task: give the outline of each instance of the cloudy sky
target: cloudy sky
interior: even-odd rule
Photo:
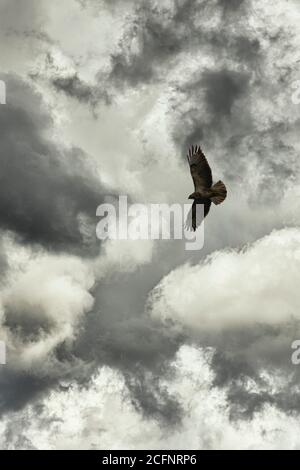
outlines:
[[[300,448],[300,367],[291,363],[292,342],[300,338],[300,166],[299,162],[300,78],[300,8],[298,0],[114,0],[0,0],[0,35],[1,79],[6,85],[6,104],[0,104],[0,267],[0,339],[7,345],[7,364],[0,366],[0,449],[193,449]],[[229,193],[224,205],[212,208],[205,224],[205,244],[201,251],[186,251],[183,240],[104,241],[96,240],[97,206],[110,198],[126,194],[131,202],[184,204],[193,189],[185,156],[188,144],[201,144],[211,164],[215,179],[225,181]]]

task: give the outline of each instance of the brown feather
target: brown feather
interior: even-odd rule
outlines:
[[[211,188],[212,184],[212,176],[211,169],[209,165],[205,156],[200,147],[193,146],[189,149],[189,153],[190,157],[189,160],[191,175],[193,179],[195,190],[196,191],[201,193],[201,190],[205,190]]]

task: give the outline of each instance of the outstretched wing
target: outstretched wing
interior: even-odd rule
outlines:
[[[195,191],[201,193],[201,189],[209,189],[212,185],[212,176],[211,169],[204,154],[203,153],[200,147],[196,146],[191,146],[188,153],[187,158],[190,166],[190,170],[192,178],[194,183]]]
[[[200,217],[199,215],[199,211],[197,215],[197,200],[194,200],[192,205],[188,213],[185,223],[185,227],[187,230],[194,231],[200,226],[204,219],[207,215],[210,209],[211,204],[211,200],[209,199],[208,198],[204,204],[204,210],[202,218],[200,212]]]

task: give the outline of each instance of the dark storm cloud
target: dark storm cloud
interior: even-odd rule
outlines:
[[[172,9],[164,9],[159,7],[153,2],[142,1],[135,4],[135,15],[128,23],[119,46],[119,50],[111,55],[111,71],[108,77],[104,76],[102,71],[98,72],[99,88],[110,89],[110,93],[114,93],[114,87],[137,86],[142,83],[157,82],[164,82],[172,66],[172,61],[180,53],[185,51],[189,54],[193,51],[211,49],[212,54],[222,63],[225,57],[235,59],[243,63],[251,62],[253,67],[258,57],[260,46],[258,40],[250,38],[246,35],[237,35],[231,31],[231,19],[224,18],[220,27],[214,31],[206,32],[201,23],[197,22],[211,6],[207,1],[186,0],[175,2]],[[54,78],[53,83],[59,89],[80,100],[85,99],[93,104],[101,98],[101,93],[95,89],[90,88],[79,80],[77,75],[67,78]],[[231,95],[239,85],[236,80],[232,81],[229,77],[222,82],[221,78],[216,84],[219,93],[215,101],[219,98],[224,101],[227,94]],[[218,11],[235,12],[238,16],[239,6],[245,3],[241,1],[224,2],[220,1],[212,12],[214,14]],[[81,3],[84,8],[95,3],[87,1]],[[212,70],[211,75],[216,74],[217,81],[218,70]],[[109,102],[107,90],[104,99]],[[210,71],[203,70],[204,75],[208,75]],[[198,81],[200,90],[201,72]],[[242,82],[244,73],[240,72]],[[110,7],[110,2],[103,3]]]
[[[185,103],[190,103],[190,109],[182,115],[179,108],[178,113],[180,118],[175,126],[174,137],[176,141],[184,149],[188,148],[191,142],[193,143],[211,139],[216,133],[220,132],[225,120],[230,123],[232,109],[236,102],[247,93],[249,82],[249,74],[242,72],[236,72],[226,68],[218,70],[204,70],[199,80],[189,82],[183,87],[179,89],[185,99]]]
[[[77,100],[82,103],[90,105],[93,110],[95,118],[96,116],[97,118],[96,107],[101,101],[108,105],[112,102],[112,91],[109,92],[109,87],[106,81],[107,77],[100,74],[98,75],[99,81],[97,84],[88,83],[80,78],[79,73],[76,71],[69,72],[64,70],[63,72],[58,68],[51,52],[47,52],[45,59],[45,68],[50,78],[48,80],[57,92],[62,93],[69,97]],[[43,73],[36,71],[29,73],[29,77],[34,81],[38,81],[39,79],[43,79]]]
[[[245,4],[245,0],[218,0],[218,4],[227,12],[229,11],[231,12],[235,12],[240,9],[241,6]]]
[[[187,0],[181,6],[177,3],[175,13],[170,17],[168,12],[162,15],[160,10],[152,3],[143,2],[136,7],[136,18],[124,35],[120,52],[113,54],[111,58],[112,64],[111,78],[119,85],[126,83],[135,86],[142,82],[147,82],[152,81],[154,77],[159,80],[163,78],[160,70],[156,70],[157,67],[171,60],[173,56],[185,49],[192,36],[192,32],[183,24],[183,27],[179,27],[182,19],[188,19],[197,8],[194,1]],[[134,39],[137,43],[138,51],[132,51],[131,48]]]
[[[206,32],[201,23],[196,21],[206,13],[211,5],[206,1],[187,0],[175,2],[174,10],[160,9],[152,2],[141,2],[137,5],[135,19],[125,31],[123,39],[120,45],[120,51],[111,56],[112,65],[111,78],[118,85],[128,84],[135,87],[140,83],[152,81],[164,81],[169,68],[172,64],[172,59],[185,50],[189,55],[192,51],[210,48],[217,57],[224,55],[235,57],[241,60],[255,59],[259,49],[259,43],[245,35],[237,36],[230,31],[230,20],[225,17],[220,27],[214,31]],[[245,2],[238,0],[224,2],[220,1],[213,12],[214,15],[218,10],[227,12],[236,11]],[[138,44],[138,50],[132,48],[133,40]]]
[[[142,368],[136,368],[133,373],[125,373],[125,382],[132,395],[132,401],[137,410],[141,412],[144,416],[159,420],[162,424],[175,426],[179,424],[183,416],[183,411],[180,405],[170,394],[167,389],[162,387],[159,383],[159,377],[167,372],[165,371],[161,372],[160,376],[155,377],[145,374],[145,370]]]
[[[63,92],[68,96],[72,98],[76,99],[80,102],[85,103],[90,105],[94,111],[94,116],[97,117],[97,113],[95,109],[100,102],[104,102],[108,106],[112,101],[112,93],[104,90],[105,84],[91,85],[80,79],[77,73],[75,73],[69,76],[54,76],[51,78],[51,82],[55,89],[59,92]]]
[[[11,411],[16,411],[22,408],[27,402],[31,401],[41,395],[42,392],[46,391],[51,384],[53,385],[52,379],[46,376],[42,377],[34,373],[22,372],[17,373],[7,368],[1,370],[0,381],[0,417],[4,412]]]
[[[95,210],[103,199],[104,190],[100,182],[93,175],[93,169],[89,164],[88,158],[79,148],[63,149],[50,138],[52,124],[50,116],[40,96],[20,80],[11,76],[4,77],[7,87],[7,105],[0,108],[0,125],[1,141],[0,158],[2,170],[0,192],[0,227],[15,232],[24,242],[37,243],[52,249],[83,249],[87,248],[80,230],[80,215],[89,217],[95,222]],[[91,240],[96,237],[91,233]]]
[[[40,310],[36,311],[35,307],[27,308],[23,306],[21,312],[20,311],[7,308],[5,314],[5,318],[2,324],[4,327],[8,328],[15,338],[20,338],[23,342],[27,342],[29,343],[34,342],[42,338],[45,333],[51,333],[51,331],[56,326],[54,321],[52,321]]]
[[[248,84],[249,78],[246,74],[233,72],[229,70],[224,69],[219,71],[205,71],[201,80],[201,84],[196,84],[195,88],[205,89],[205,99],[209,110],[212,114],[214,119],[218,120],[218,116],[224,117],[230,115],[233,106],[235,102],[246,90]]]
[[[104,364],[119,370],[124,374],[127,385],[131,393],[134,405],[147,416],[152,415],[161,420],[169,423],[177,421],[180,416],[180,407],[166,391],[159,388],[157,379],[167,373],[166,365],[184,341],[184,336],[180,334],[174,334],[168,327],[158,320],[154,320],[144,311],[149,289],[149,283],[155,285],[170,266],[167,261],[163,268],[157,261],[160,255],[156,255],[150,265],[131,274],[125,273],[115,274],[112,278],[94,287],[95,305],[91,312],[87,314],[85,323],[72,351],[74,355],[87,363],[92,363],[97,367]],[[174,258],[170,263],[175,263]]]
[[[212,362],[212,366],[215,376],[213,384],[218,387],[224,387],[227,391],[227,395],[231,417],[235,419],[251,419],[254,413],[261,410],[265,404],[271,404],[285,412],[300,412],[300,402],[297,390],[299,386],[300,369],[291,362],[291,345],[295,338],[299,338],[300,330],[300,321],[292,321],[287,323],[274,326],[259,324],[246,330],[238,330],[224,332],[216,337],[202,337],[201,345],[213,345],[216,349]],[[263,373],[277,374],[284,372],[283,378],[279,380],[274,391]],[[248,385],[251,380],[259,390],[254,390]]]
[[[71,349],[64,343],[60,343],[51,356],[46,360],[25,370],[15,370],[9,367],[9,363],[1,369],[0,380],[0,417],[11,411],[16,411],[20,410],[29,403],[35,406],[39,406],[39,399],[43,398],[51,390],[57,389],[67,390],[68,386],[60,386],[60,382],[74,384],[75,380],[80,385],[87,386],[95,369],[94,365],[89,363],[81,364],[78,363]],[[47,370],[48,361],[52,361],[52,368]]]
[[[65,92],[68,96],[77,98],[80,101],[89,102],[94,105],[94,95],[91,87],[86,84],[79,78],[77,74],[72,75],[67,77],[56,77],[52,78],[52,83],[57,90]]]

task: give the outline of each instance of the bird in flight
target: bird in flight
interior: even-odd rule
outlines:
[[[200,225],[210,210],[211,202],[217,205],[223,202],[227,195],[227,191],[223,182],[219,181],[213,185],[211,169],[204,154],[199,146],[196,145],[189,148],[187,159],[190,166],[190,170],[194,185],[195,191],[187,197],[194,200],[192,206],[190,213],[187,218],[186,227],[195,231]],[[197,204],[203,204],[204,213],[202,217],[197,217]]]

